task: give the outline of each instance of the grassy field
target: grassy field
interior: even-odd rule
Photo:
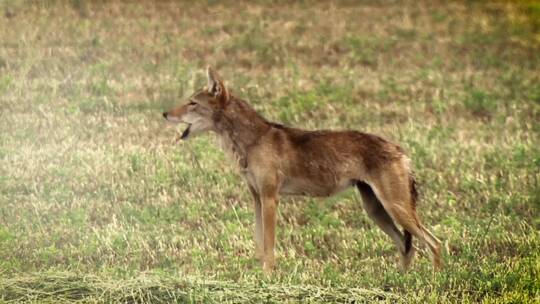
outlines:
[[[232,303],[287,302],[439,302],[533,303],[540,298],[540,3],[532,1],[342,1],[331,4],[323,1],[237,3],[233,1],[133,3],[102,1],[1,1],[0,6],[0,302],[158,302],[183,301]],[[444,243],[444,271],[433,274],[425,251],[420,251],[410,272],[402,275],[396,266],[398,256],[390,239],[374,226],[362,210],[359,196],[353,189],[330,199],[283,198],[280,205],[276,272],[266,278],[254,258],[252,199],[237,170],[216,146],[212,134],[176,144],[177,131],[166,124],[160,114],[205,84],[204,68],[208,63],[216,67],[236,95],[246,99],[268,119],[304,128],[355,129],[379,134],[402,144],[412,158],[420,184],[419,212],[425,223]]]

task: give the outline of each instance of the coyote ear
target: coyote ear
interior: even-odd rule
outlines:
[[[217,73],[216,72],[211,66],[207,66],[208,87],[208,91],[216,97],[225,102],[229,101],[229,93],[227,89]]]

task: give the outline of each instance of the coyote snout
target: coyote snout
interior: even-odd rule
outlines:
[[[422,224],[416,212],[417,191],[409,160],[400,146],[375,135],[350,130],[346,131],[309,131],[288,127],[267,121],[244,101],[231,95],[215,71],[208,67],[208,87],[195,92],[184,104],[162,114],[168,122],[187,124],[181,138],[185,139],[207,131],[214,131],[220,139],[224,148],[238,163],[254,200],[255,220],[255,255],[260,258],[265,272],[271,272],[275,263],[274,255],[276,214],[279,195],[329,196],[355,185],[361,194],[364,208],[369,216],[394,242],[400,255],[402,268],[407,269],[414,255],[413,236],[417,238],[431,250],[433,266],[437,269],[441,267],[440,241]]]

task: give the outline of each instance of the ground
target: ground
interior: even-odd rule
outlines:
[[[533,1],[298,1],[206,2],[24,1],[0,1],[0,302],[173,302],[335,302],[537,302],[540,296],[540,3]],[[272,276],[264,276],[254,258],[252,198],[234,166],[219,149],[212,134],[176,143],[178,130],[166,124],[160,114],[205,84],[204,68],[210,64],[218,70],[235,95],[247,100],[266,118],[301,128],[355,129],[378,134],[400,143],[411,157],[420,186],[419,213],[425,223],[443,242],[444,270],[434,274],[424,249],[420,251],[410,272],[400,273],[396,248],[362,211],[359,195],[352,189],[329,199],[282,198],[279,209],[277,255],[278,266]]]

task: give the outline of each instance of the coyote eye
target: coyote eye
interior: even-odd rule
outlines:
[[[190,106],[194,106],[198,104],[197,103],[193,101],[191,101],[187,104]]]

